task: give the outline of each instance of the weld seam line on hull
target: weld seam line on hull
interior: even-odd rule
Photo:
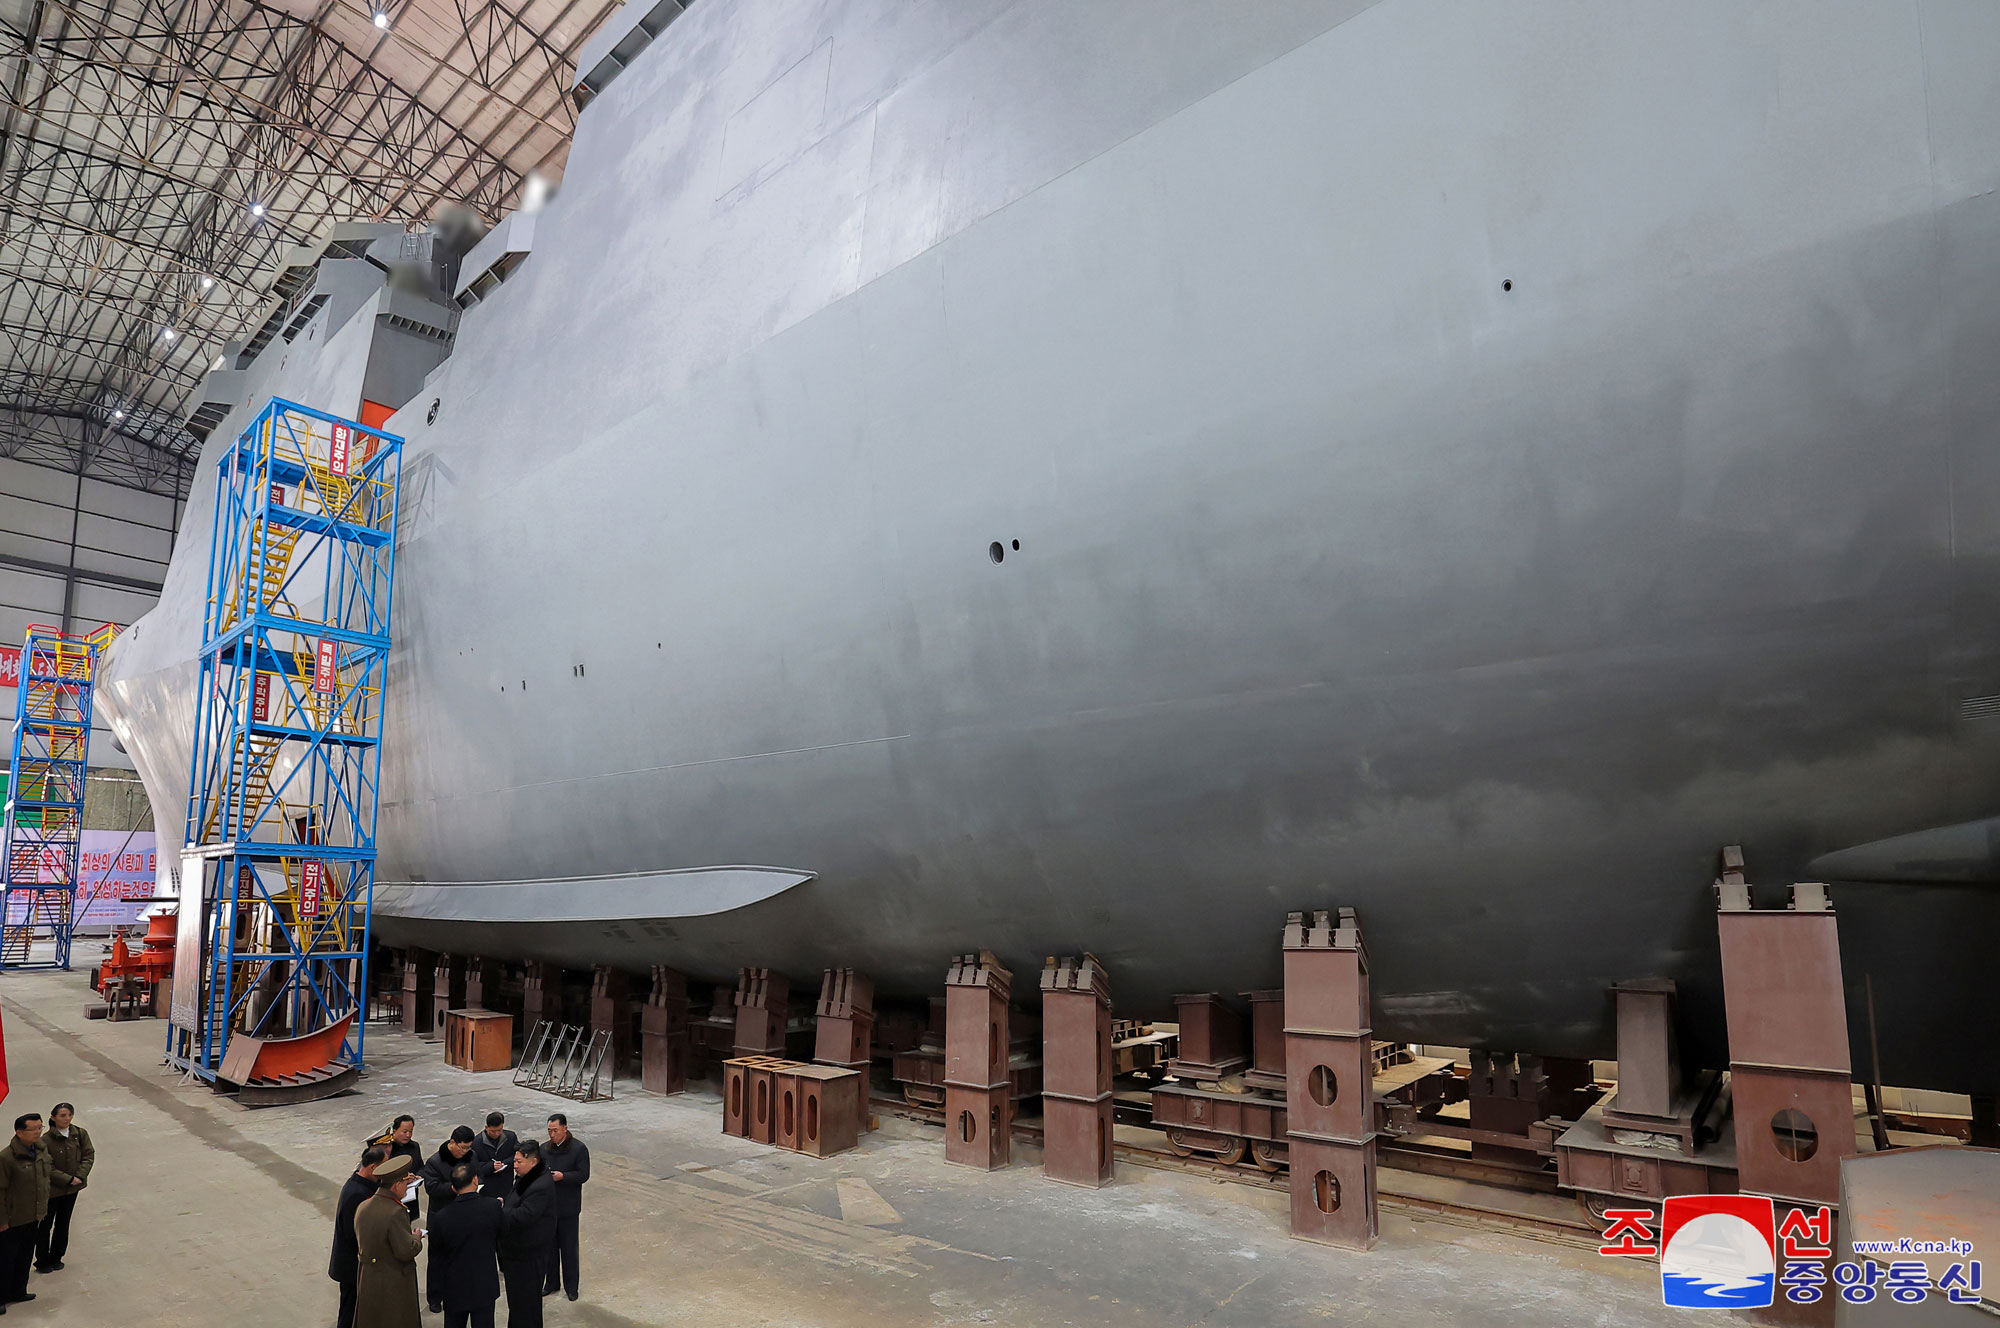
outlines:
[[[383,807],[408,805],[411,801],[440,802],[492,796],[496,794],[625,777],[638,774],[655,773],[771,757],[804,754],[898,741],[913,737],[910,733],[795,748],[708,758],[692,761],[582,775],[424,799],[384,801]]]

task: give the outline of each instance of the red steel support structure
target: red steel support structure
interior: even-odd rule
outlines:
[[[562,990],[563,975],[560,966],[542,961],[528,961],[525,966],[522,1001],[523,1009],[521,1024],[523,1037],[531,1034],[536,1024],[544,1021],[559,1023],[564,1021]]]
[[[1336,926],[1327,911],[1289,914],[1283,937],[1288,1133],[1292,1233],[1295,1237],[1358,1250],[1370,1249],[1378,1235],[1375,1139],[1372,1100],[1372,1036],[1367,958],[1355,910],[1342,908]]]
[[[855,1071],[853,1112],[857,1130],[867,1130],[869,1118],[869,1083],[874,1016],[872,979],[851,969],[825,969],[816,1015],[815,1063],[824,1066]],[[829,1092],[837,1086],[829,1083]]]
[[[594,966],[590,1013],[590,1028],[593,1034],[607,1030],[611,1036],[611,1071],[613,1078],[628,1069],[631,1051],[631,1017],[628,979],[625,973],[605,965]]]
[[[402,967],[402,992],[400,1014],[403,1031],[425,1036],[433,1030],[435,1007],[432,994],[432,955],[414,947],[404,951]]]
[[[685,975],[677,970],[657,964],[652,969],[652,988],[642,1012],[641,1043],[641,1086],[645,1091],[670,1095],[685,1092],[690,1054],[689,1004]]]
[[[463,1008],[463,1002],[454,998],[454,985],[463,986],[454,980],[460,962],[447,952],[439,952],[435,957],[431,998],[430,1036],[439,1039],[444,1038],[447,1012],[453,1009]]]
[[[481,1010],[485,1008],[484,999],[487,971],[487,961],[481,956],[473,955],[468,957],[465,969],[463,1008],[470,1010]]]
[[[988,950],[955,958],[946,977],[945,1128],[947,1162],[993,1170],[1008,1166],[1011,1160],[1011,1107],[1008,1075],[1011,975]]]
[[[736,1021],[733,1055],[737,1058],[760,1056],[782,1057],[785,1051],[786,1031],[789,1009],[789,983],[785,975],[763,968],[744,968],[739,971],[739,982],[734,998]]]
[[[1043,1000],[1043,1086],[1044,1172],[1052,1180],[1101,1188],[1112,1179],[1113,1071],[1111,1043],[1112,1009],[1104,968],[1093,954],[1080,957],[1048,958],[1041,977]]]
[[[1718,882],[1718,916],[1740,1191],[1810,1206],[1840,1202],[1840,1160],[1858,1153],[1853,1125],[1851,1067],[1836,919],[1823,884],[1796,883],[1785,909],[1754,909],[1749,885],[1733,870]]]

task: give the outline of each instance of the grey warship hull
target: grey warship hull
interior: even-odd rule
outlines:
[[[1744,844],[1756,883],[1800,879],[1818,855],[2000,811],[2000,737],[1984,719],[2000,686],[2000,92],[2000,16],[1971,4],[1520,5],[829,0],[788,5],[696,4],[591,103],[529,257],[463,318],[452,355],[387,427],[409,439],[384,778],[376,933],[385,943],[725,977],[738,965],[861,967],[889,991],[932,992],[952,952],[990,946],[1019,970],[1083,948],[1107,961],[1121,1008],[1160,1013],[1170,992],[1272,986],[1287,909],[1355,905],[1370,938],[1378,1037],[1608,1056],[1613,980],[1677,977],[1696,1057],[1721,1057],[1712,874],[1721,844]],[[1994,1026],[1995,899],[1972,882],[1837,886],[1849,983],[1871,976],[1888,1081],[1994,1092],[2000,1067],[1960,1048]],[[168,828],[182,820],[204,538],[182,540],[161,606],[115,648],[102,693]],[[201,481],[185,529],[207,529]]]

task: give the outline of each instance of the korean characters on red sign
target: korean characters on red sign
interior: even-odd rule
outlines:
[[[329,468],[332,474],[339,477],[349,476],[352,439],[352,432],[345,424],[333,424],[329,449]]]
[[[1598,1253],[1607,1256],[1657,1256],[1659,1252],[1656,1237],[1650,1225],[1658,1219],[1655,1211],[1649,1208],[1633,1209],[1608,1209],[1605,1214],[1608,1223]]]
[[[331,695],[335,689],[338,643],[330,639],[320,639],[317,645],[313,682],[314,690],[322,694]]]
[[[299,916],[304,917],[315,917],[319,912],[324,882],[325,866],[323,861],[316,859],[308,859],[303,862],[299,908]]]

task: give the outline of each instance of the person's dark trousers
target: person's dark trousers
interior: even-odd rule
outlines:
[[[495,1307],[491,1303],[482,1307],[468,1311],[455,1311],[447,1310],[444,1315],[445,1328],[495,1328]]]
[[[339,1306],[337,1316],[337,1328],[353,1328],[355,1320],[358,1282],[355,1278],[338,1281],[339,1291]]]
[[[426,1307],[437,1307],[441,1305],[441,1294],[437,1281],[435,1247],[427,1242],[424,1251],[425,1259],[424,1288]]]
[[[579,1293],[580,1283],[579,1260],[579,1214],[557,1214],[557,1240],[548,1253],[544,1286],[544,1293],[552,1293],[560,1286],[572,1299]]]
[[[508,1307],[508,1328],[543,1328],[542,1299],[543,1269],[535,1263],[526,1261],[514,1262],[503,1260],[500,1265]]]
[[[23,1299],[27,1294],[29,1276],[34,1255],[38,1226],[20,1225],[9,1227],[0,1234],[0,1300],[10,1303]]]
[[[77,1198],[75,1194],[50,1198],[48,1213],[39,1225],[37,1231],[34,1264],[37,1269],[47,1269],[63,1261],[69,1240],[70,1224]]]

